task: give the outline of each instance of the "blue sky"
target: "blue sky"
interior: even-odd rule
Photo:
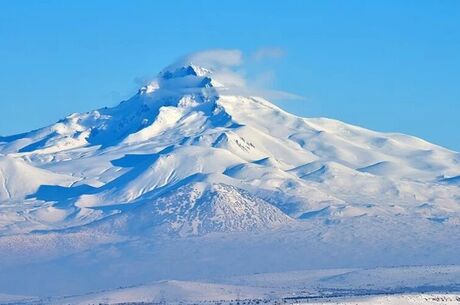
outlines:
[[[414,135],[460,152],[460,1],[264,1],[0,1],[0,135],[22,132],[47,125],[69,114],[115,104],[133,94],[143,81],[155,76],[158,71],[184,54],[209,49],[224,48],[239,49],[244,53],[255,75],[264,75],[264,86],[291,92],[304,97],[298,100],[280,99],[274,101],[286,110],[302,116],[321,116],[334,118],[380,131],[396,131]],[[251,60],[259,50],[280,50],[281,55],[259,62]]]

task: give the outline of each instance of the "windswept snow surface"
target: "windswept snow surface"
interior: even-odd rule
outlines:
[[[211,281],[186,281],[168,280],[78,295],[47,298],[10,296],[4,296],[4,301],[9,299],[19,304],[60,304],[77,305],[100,304],[221,304],[303,304],[439,304],[458,304],[460,300],[460,294],[451,292],[456,289],[460,289],[459,275],[460,271],[459,267],[451,266],[420,267],[408,267],[365,269],[333,269],[257,274],[215,279]]]
[[[19,135],[0,137],[0,291],[11,294],[69,294],[165,279],[191,280],[260,272],[275,272],[313,268],[340,268],[403,265],[460,264],[460,154],[411,136],[377,132],[325,118],[306,119],[288,113],[260,97],[230,95],[225,80],[214,76],[212,69],[191,65],[171,66],[131,98],[114,107],[73,114],[49,126]]]

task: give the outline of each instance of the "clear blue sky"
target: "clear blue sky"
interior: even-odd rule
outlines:
[[[298,115],[331,117],[380,131],[397,131],[415,135],[460,152],[460,1],[188,1],[0,1],[0,134],[4,135],[26,131],[52,123],[72,112],[79,112],[114,104],[134,93],[139,85],[139,80],[154,76],[160,69],[185,53],[214,48],[237,48],[248,54],[262,47],[280,47],[286,55],[270,65],[277,72],[273,87],[305,96],[305,101],[275,101],[283,108]]]

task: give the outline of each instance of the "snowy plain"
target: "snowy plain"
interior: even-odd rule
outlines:
[[[419,266],[417,267],[403,267],[360,269],[336,269],[308,270],[278,273],[268,273],[220,278],[212,281],[186,281],[168,280],[78,295],[46,298],[5,295],[0,296],[0,302],[7,304],[67,304],[76,305],[99,304],[254,304],[459,304],[460,294],[451,292],[460,288],[459,274],[460,270],[459,266]]]

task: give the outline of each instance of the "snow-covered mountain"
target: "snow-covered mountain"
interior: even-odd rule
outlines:
[[[278,238],[298,241],[299,253],[309,253],[321,256],[323,252],[308,252],[317,241],[327,250],[328,243],[346,238],[351,242],[367,240],[374,248],[359,244],[370,253],[381,251],[378,245],[394,245],[395,232],[419,234],[407,246],[422,245],[423,251],[413,248],[398,263],[407,263],[412,253],[418,253],[430,262],[454,262],[455,258],[448,256],[460,246],[455,238],[452,244],[437,237],[460,232],[460,154],[411,136],[401,134],[376,132],[334,120],[322,118],[302,118],[286,112],[261,97],[234,95],[224,81],[210,69],[188,64],[184,66],[171,65],[160,73],[157,79],[141,89],[131,98],[114,107],[73,114],[47,127],[17,135],[0,137],[0,248],[4,256],[3,267],[58,258],[87,251],[93,247],[135,240],[147,240],[151,237],[196,240],[216,234],[241,238],[269,233]],[[434,250],[423,245],[440,243],[441,248]],[[289,269],[296,267],[294,261],[284,266]],[[130,243],[129,252],[137,248]],[[281,264],[273,270],[284,269]]]
[[[24,134],[0,138],[2,184],[0,198],[4,206],[16,201],[23,210],[33,201],[40,206],[34,208],[34,216],[18,220],[32,223],[21,226],[22,230],[64,228],[85,224],[125,210],[122,206],[155,204],[151,218],[163,218],[161,222],[152,221],[151,226],[167,223],[169,228],[180,230],[186,222],[192,234],[202,231],[248,230],[287,223],[294,219],[318,216],[337,217],[355,217],[361,215],[396,214],[418,214],[422,216],[449,220],[451,211],[459,211],[460,190],[455,184],[460,168],[459,154],[410,136],[375,132],[329,119],[304,119],[285,112],[262,98],[225,95],[225,86],[213,79],[212,71],[189,64],[185,67],[173,67],[160,73],[158,80],[143,88],[133,97],[117,106],[69,116],[53,125]],[[13,233],[7,229],[19,221],[15,219],[1,227],[3,233]],[[248,202],[257,203],[249,207]]]

